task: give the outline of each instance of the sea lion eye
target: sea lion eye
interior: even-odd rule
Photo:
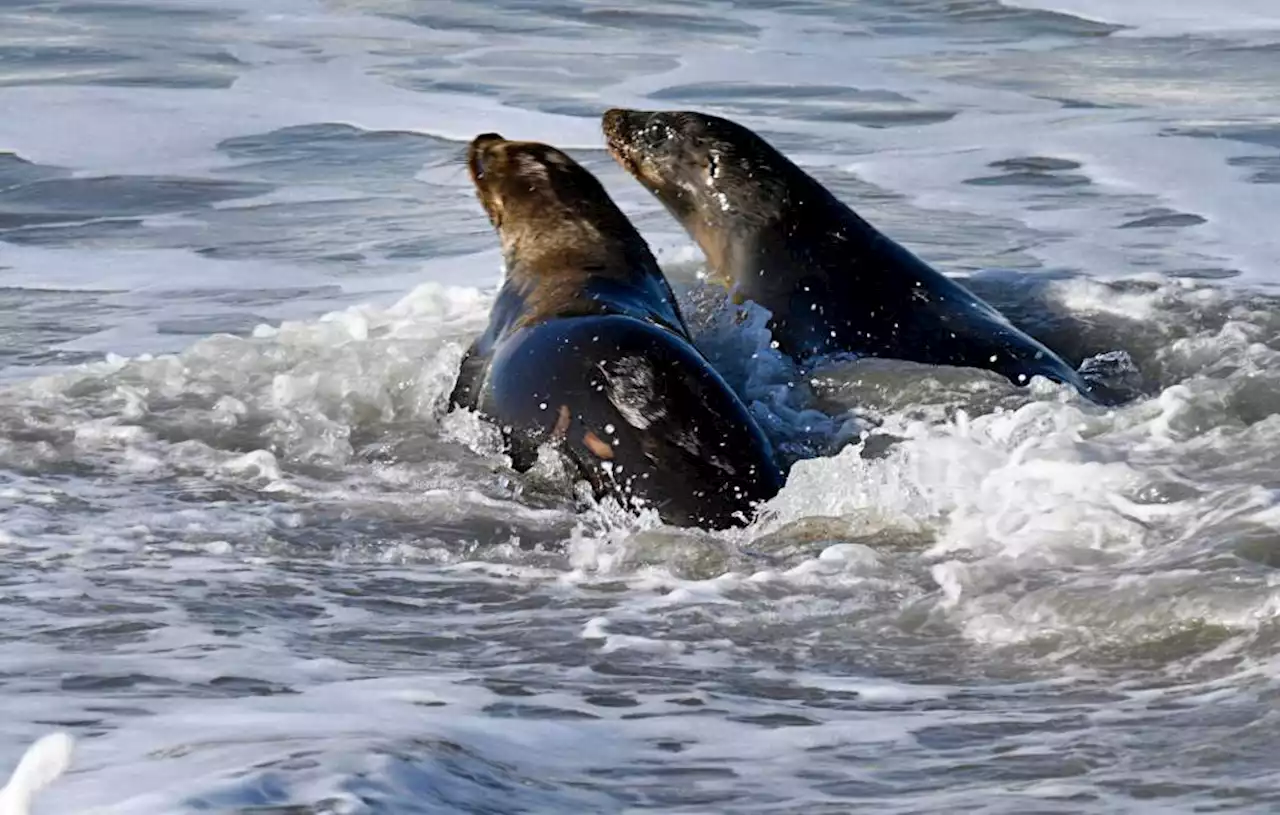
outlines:
[[[471,164],[471,170],[477,181],[484,177],[484,159],[482,151],[476,150],[470,158]]]

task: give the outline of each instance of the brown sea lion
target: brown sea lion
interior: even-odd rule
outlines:
[[[1051,350],[1010,323],[999,311],[871,226],[824,187],[750,129],[726,119],[696,112],[611,109],[603,115],[602,126],[612,156],[660,201],[696,241],[706,256],[711,276],[730,288],[736,301],[752,300],[770,311],[773,338],[781,350],[800,360],[836,352],[992,370],[1023,386],[1035,375],[1071,385],[1095,402],[1114,403],[1118,398],[1102,385],[1088,381]]]
[[[477,136],[468,147],[468,167],[480,200],[502,243],[506,273],[487,328],[466,353],[450,404],[474,409],[501,427],[516,470],[525,470],[534,464],[539,446],[549,442],[562,451],[600,496],[613,495],[625,506],[652,506],[666,523],[718,528],[749,522],[755,505],[776,495],[783,481],[769,441],[742,402],[693,345],[673,293],[645,241],[592,174],[560,150],[542,143],[507,140],[493,133]]]

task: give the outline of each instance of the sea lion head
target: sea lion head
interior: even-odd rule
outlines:
[[[596,177],[562,151],[545,143],[508,140],[496,133],[484,133],[471,140],[467,153],[468,169],[481,204],[500,237],[507,260],[517,258],[527,265],[549,255],[560,257],[565,264],[576,265],[586,256],[597,256],[597,261],[620,249],[632,261],[638,247],[648,251],[639,233],[614,203]]]
[[[501,240],[508,282],[514,285],[525,300],[524,320],[531,321],[570,310],[587,300],[634,307],[677,329],[683,326],[676,299],[643,237],[614,202],[596,177],[561,150],[540,142],[508,140],[496,133],[484,133],[471,140],[467,153],[468,169],[481,203]],[[624,283],[623,289],[599,285],[602,280]]]
[[[790,200],[786,180],[796,172],[790,162],[750,129],[724,118],[690,111],[642,111],[614,108],[604,114],[601,125],[612,157],[645,187],[651,191],[697,240],[714,265],[726,242],[743,232],[773,223],[785,216]]]

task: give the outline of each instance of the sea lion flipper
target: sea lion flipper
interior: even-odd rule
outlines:
[[[448,400],[449,409],[460,408],[471,410],[477,410],[479,394],[491,355],[480,348],[480,339],[470,345],[464,354],[459,366],[459,373]]]

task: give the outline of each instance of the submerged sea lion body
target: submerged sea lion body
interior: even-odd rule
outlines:
[[[838,351],[932,364],[990,369],[1023,386],[1036,374],[1072,386],[1095,401],[1113,401],[1111,396],[1087,380],[1051,350],[1010,323],[999,311],[871,226],[824,187],[752,131],[727,119],[693,112],[650,112],[615,109],[606,112],[602,124],[611,154],[678,219],[703,250],[712,276],[730,288],[736,301],[752,300],[770,311],[773,338],[784,352],[801,360]]]
[[[644,240],[608,196],[596,178],[562,152],[545,144],[509,141],[487,133],[472,141],[467,162],[480,199],[502,240],[507,274],[484,331],[465,355],[450,404],[474,409],[501,426],[516,470],[529,469],[543,443],[556,444],[600,496],[612,495],[625,505],[653,506],[666,523],[721,528],[749,521],[755,505],[774,496],[783,483],[769,442],[741,401],[692,344],[673,293]]]

